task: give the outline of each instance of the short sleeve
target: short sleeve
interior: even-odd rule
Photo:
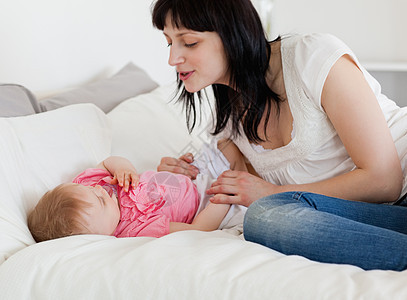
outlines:
[[[161,237],[170,233],[169,229],[170,225],[170,218],[164,215],[157,215],[151,217],[141,226],[140,227],[137,236],[160,237]]]
[[[348,54],[356,61],[356,57],[347,45],[333,35],[327,34],[308,34],[300,37],[297,41],[294,52],[294,66],[302,82],[304,90],[310,100],[311,99],[322,111],[321,98],[322,90],[329,72],[337,60],[343,55]]]
[[[162,214],[157,214],[152,216],[140,215],[137,220],[121,220],[121,222],[115,231],[113,235],[119,238],[124,237],[142,237],[140,236],[154,237],[158,238],[163,236],[169,234],[170,218]]]
[[[112,179],[111,175],[107,170],[92,168],[90,168],[81,173],[73,179],[73,183],[77,183],[86,186],[94,186],[100,184],[110,183],[111,178]]]

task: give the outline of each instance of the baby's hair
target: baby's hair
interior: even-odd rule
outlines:
[[[82,217],[82,214],[86,212],[87,207],[88,209],[92,205],[80,199],[72,190],[72,187],[65,184],[61,184],[44,194],[34,209],[32,210],[28,216],[28,226],[34,239],[38,242],[79,234],[86,233],[86,228],[83,223],[85,222]]]

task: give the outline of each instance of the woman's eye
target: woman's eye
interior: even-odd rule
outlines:
[[[167,47],[171,47],[172,45],[172,43],[168,43],[167,46]]]
[[[187,44],[186,42],[185,47],[189,48],[193,47],[199,43],[196,42],[194,43]]]

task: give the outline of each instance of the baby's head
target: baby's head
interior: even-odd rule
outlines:
[[[62,184],[47,192],[40,200],[35,208],[28,216],[28,226],[34,238],[37,242],[80,234],[97,234],[112,235],[120,219],[120,211],[117,199],[115,195],[110,196],[101,186],[90,187],[72,183]]]

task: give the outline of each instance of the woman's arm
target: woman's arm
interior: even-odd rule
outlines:
[[[111,156],[106,159],[97,165],[97,168],[104,169],[108,171],[113,177],[111,184],[117,184],[122,187],[126,192],[131,188],[135,188],[138,184],[139,180],[139,176],[135,168],[131,162],[127,159],[123,157],[115,156]]]
[[[238,147],[232,141],[228,139],[223,139],[218,141],[217,146],[218,148],[229,162],[231,171],[232,170],[243,171],[247,172],[248,170],[245,159],[243,155],[240,151]]]
[[[323,88],[322,95],[322,105],[326,113],[336,130],[350,156],[357,167],[355,170],[327,180],[308,184],[277,186],[243,172],[228,171],[221,175],[208,192],[215,195],[211,200],[215,203],[238,203],[247,206],[259,198],[271,194],[289,191],[307,191],[350,200],[373,202],[390,202],[398,199],[402,186],[402,173],[399,158],[388,126],[376,98],[362,73],[350,57],[346,55],[338,60],[330,71]]]
[[[323,107],[336,130],[350,156],[358,169],[334,178],[314,187],[325,194],[352,200],[375,202],[388,202],[397,200],[401,191],[403,177],[398,154],[385,118],[374,94],[360,70],[349,56],[345,55],[339,59],[330,71],[323,89],[321,99]]]

